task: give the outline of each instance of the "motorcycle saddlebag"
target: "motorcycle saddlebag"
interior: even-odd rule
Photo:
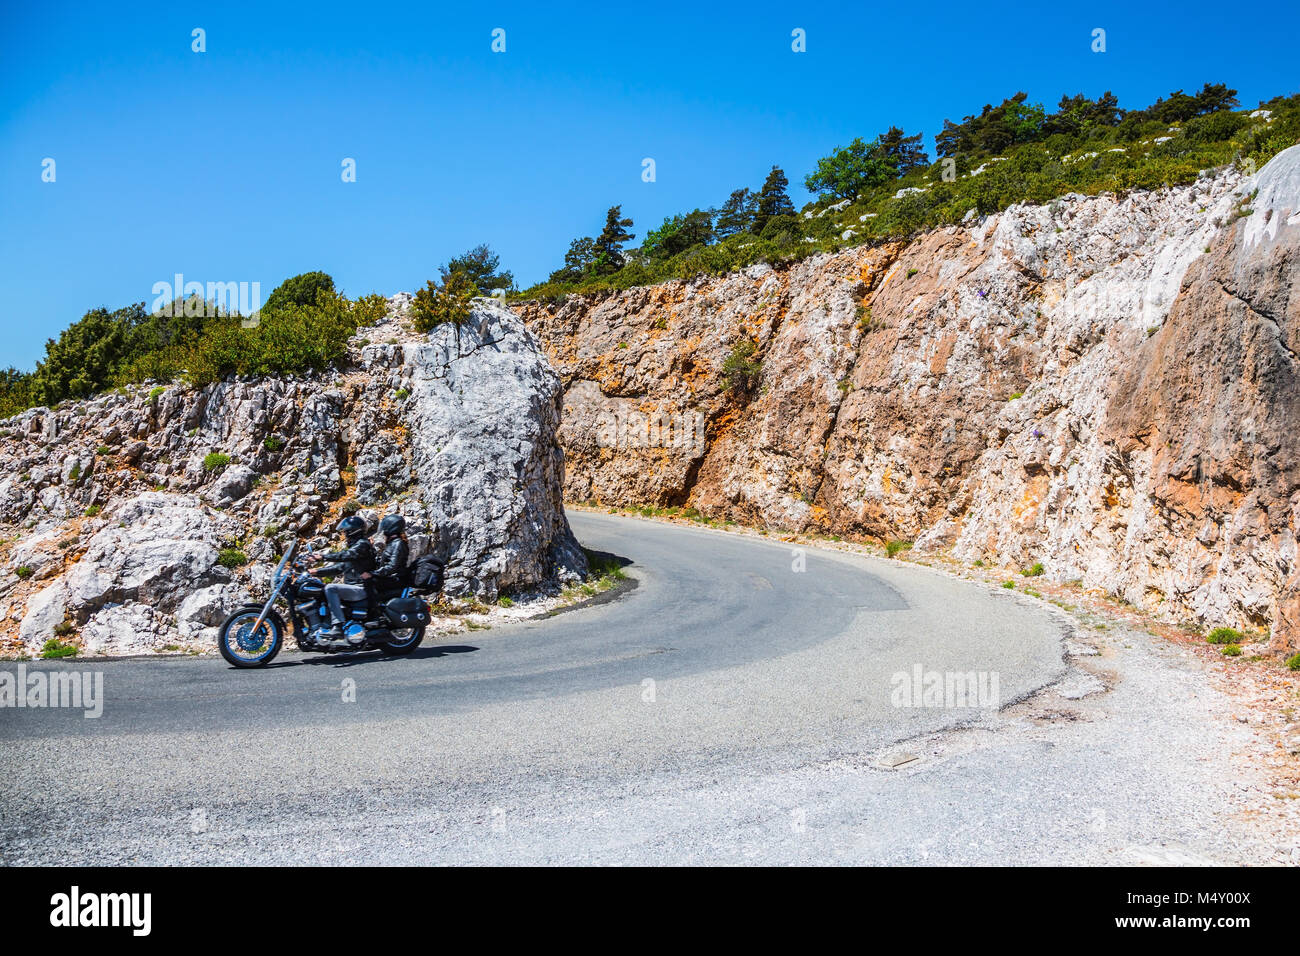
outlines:
[[[409,570],[410,585],[419,589],[436,593],[442,588],[444,573],[444,566],[431,554],[425,554],[415,561]]]
[[[406,627],[427,624],[430,618],[428,605],[425,601],[417,597],[398,598],[390,600],[384,604],[384,615],[392,625],[399,627]]]

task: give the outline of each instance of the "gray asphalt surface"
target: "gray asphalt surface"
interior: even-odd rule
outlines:
[[[1061,807],[1092,787],[1095,801],[1121,799],[1147,775],[1165,773],[1159,762],[1130,754],[1120,774],[1086,764],[1097,757],[1088,739],[1075,743],[1076,756],[1052,770],[1054,743],[1023,734],[937,760],[945,728],[970,724],[996,736],[997,712],[967,707],[896,707],[891,701],[894,674],[911,671],[996,673],[1002,705],[1025,697],[1066,675],[1061,620],[1026,600],[897,563],[811,549],[802,558],[786,543],[583,512],[570,517],[584,545],[626,557],[639,585],[611,603],[425,645],[413,657],[284,654],[268,669],[237,672],[217,657],[28,663],[29,667],[103,672],[106,704],[98,720],[67,709],[0,709],[0,863],[321,863],[1102,862],[1134,840],[1128,831],[1080,843],[1096,818],[1084,805],[1062,829]],[[1152,818],[1134,825],[1162,828],[1176,809],[1151,779]],[[887,770],[880,760],[910,749],[925,759]],[[355,702],[344,702],[346,681],[355,681]]]

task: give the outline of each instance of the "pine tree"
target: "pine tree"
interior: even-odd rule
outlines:
[[[457,257],[454,257],[446,264],[439,267],[441,281],[445,286],[452,272],[461,272],[469,279],[481,294],[488,295],[497,289],[510,290],[514,288],[514,278],[510,271],[498,271],[500,259],[486,244],[480,244]]]
[[[746,187],[732,192],[727,200],[718,212],[714,228],[717,239],[723,239],[736,234],[750,231],[753,226],[756,212],[757,196]]]
[[[634,225],[632,219],[621,216],[621,204],[608,209],[605,226],[594,242],[594,271],[603,274],[612,273],[622,268],[626,261],[622,253],[623,245],[635,236],[624,228]]]
[[[793,215],[795,210],[787,192],[788,180],[782,169],[774,164],[759,194],[755,219],[752,231],[760,234],[770,218],[782,215]]]
[[[922,133],[907,137],[901,129],[892,125],[887,131],[879,136],[877,140],[881,156],[895,168],[897,177],[901,177],[911,170],[929,165],[929,157],[921,145]]]

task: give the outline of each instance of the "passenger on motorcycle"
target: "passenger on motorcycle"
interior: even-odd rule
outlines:
[[[404,517],[399,514],[390,514],[381,520],[378,531],[384,536],[384,546],[373,572],[362,572],[361,579],[371,582],[379,596],[400,590],[407,584],[408,564],[410,549],[405,531],[406,525]]]
[[[345,550],[318,555],[312,559],[313,563],[325,561],[339,566],[343,573],[345,583],[331,583],[325,587],[325,596],[330,612],[333,626],[322,634],[322,638],[329,641],[341,640],[344,636],[342,627],[344,623],[343,602],[363,600],[368,596],[363,581],[376,566],[375,549],[366,534],[367,525],[364,519],[353,515],[340,520],[336,530],[344,535],[347,546]]]

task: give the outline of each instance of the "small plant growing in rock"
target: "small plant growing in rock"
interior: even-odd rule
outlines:
[[[102,456],[107,455],[111,453],[111,448],[106,445],[101,445],[96,448],[96,453]]]
[[[1007,400],[1008,402],[1017,400],[1023,397],[1023,392],[1015,392],[1008,396]]]
[[[21,565],[15,569],[15,573],[18,578],[24,580],[30,578],[34,574],[34,570],[32,567],[25,565]]]
[[[277,435],[271,435],[264,439],[263,446],[268,452],[276,452],[284,447],[285,441]]]
[[[909,540],[889,540],[886,545],[886,553],[890,558],[894,558],[900,553],[911,549],[914,543]]]
[[[501,594],[498,599],[498,605],[505,608],[513,607],[514,603],[510,597]]]
[[[101,507],[98,505],[92,505],[86,509],[84,513],[86,517],[96,517],[101,511]]]
[[[1008,580],[1002,583],[1002,587],[1005,589],[1016,589],[1016,583],[1012,580]]]
[[[1233,657],[1241,656],[1242,652],[1240,645],[1234,643],[1226,645],[1221,648],[1221,652],[1224,656]]]
[[[919,270],[916,268],[909,268],[906,274],[907,278],[910,278],[917,274]]]
[[[341,513],[347,516],[355,515],[360,509],[360,505],[354,500],[349,500],[342,505],[341,509]]]
[[[233,569],[244,565],[248,563],[248,559],[244,552],[235,547],[227,547],[220,550],[218,557],[218,563],[224,567]]]
[[[396,399],[399,401],[405,401],[410,395],[409,389],[403,387],[396,390],[394,394]]]
[[[167,389],[163,386],[155,386],[149,393],[148,397],[151,402],[163,394]]]
[[[973,567],[983,567],[983,563],[982,559],[976,559],[973,563]]]
[[[1237,629],[1229,627],[1219,627],[1212,630],[1207,637],[1207,642],[1212,644],[1221,645],[1227,645],[1240,643],[1243,637],[1242,633]]]
[[[40,656],[44,659],[55,659],[75,656],[78,652],[78,648],[72,645],[63,643],[57,638],[51,638],[45,642]]]
[[[205,471],[217,471],[227,466],[231,461],[231,457],[226,454],[218,452],[213,452],[206,455],[203,459],[202,466]]]
[[[68,475],[68,480],[75,482],[81,477],[81,469],[79,461],[78,463],[74,464]]]
[[[70,621],[65,619],[54,627],[54,633],[60,637],[65,637],[74,633],[75,629],[75,625]]]
[[[867,306],[860,304],[855,309],[855,316],[857,328],[864,333],[871,332],[883,327],[883,322],[878,322],[873,318],[871,309]]]
[[[724,362],[722,368],[722,374],[728,390],[736,394],[749,394],[758,383],[761,372],[761,361],[754,359],[758,347],[749,339],[742,339],[737,342]]]
[[[1045,568],[1041,562],[1036,562],[1029,567],[1022,570],[1022,575],[1026,577],[1033,577],[1040,576],[1045,573]]]
[[[1287,668],[1292,671],[1300,671],[1300,652],[1287,659],[1286,664]]]

